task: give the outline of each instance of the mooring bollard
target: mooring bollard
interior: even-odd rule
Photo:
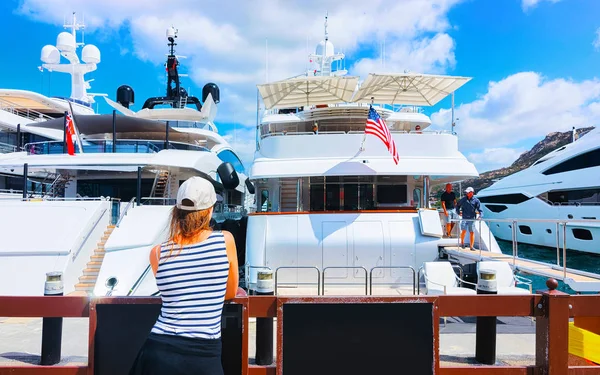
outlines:
[[[496,317],[477,317],[476,328],[476,360],[482,364],[493,365],[496,361]],[[496,272],[493,270],[488,270],[480,269],[477,287],[477,294],[497,294],[497,287]]]
[[[53,365],[60,362],[61,354],[62,328],[63,317],[44,317],[42,327],[41,365]],[[46,279],[44,291],[44,296],[63,296],[63,287],[62,272],[50,272],[46,274]]]
[[[256,351],[255,360],[257,365],[271,365],[273,362],[273,318],[256,318]],[[274,295],[273,272],[269,270],[267,271],[259,271],[257,274],[257,279],[255,295]]]

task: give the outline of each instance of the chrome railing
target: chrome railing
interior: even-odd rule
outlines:
[[[121,222],[123,219],[127,214],[129,210],[135,203],[136,198],[134,196],[128,203],[121,213],[117,221],[116,225],[117,229],[119,227]]]
[[[265,133],[260,135],[260,139],[263,139],[276,136],[293,136],[304,135],[308,136],[329,135],[360,135],[364,134],[364,130],[351,130],[345,131],[341,130],[337,131],[324,131],[320,130],[315,133],[311,131],[281,131]],[[444,130],[428,130],[416,131],[396,130],[390,129],[390,133],[395,134],[427,135],[439,135],[454,134],[450,131]]]
[[[488,245],[491,244],[492,231],[490,223],[510,223],[511,228],[512,258],[513,266],[516,266],[516,259],[527,259],[519,257],[518,238],[518,224],[535,223],[546,223],[556,227],[554,234],[556,238],[556,266],[560,267],[563,273],[563,277],[566,278],[569,271],[575,271],[579,274],[583,275],[587,275],[598,278],[599,275],[583,271],[575,270],[571,270],[567,268],[567,226],[581,222],[582,226],[592,223],[600,224],[600,220],[596,219],[509,219],[489,219],[485,218],[473,219],[460,219],[452,219],[448,221],[458,223],[459,227],[461,222],[475,222],[476,228],[478,225],[479,249],[479,256],[483,257],[483,250],[481,245],[482,223],[486,224],[489,238]],[[457,236],[457,246],[460,246],[460,236]],[[458,229],[460,233],[460,226]]]
[[[43,121],[52,120],[53,118],[40,112],[27,108],[18,108],[12,103],[6,100],[0,99],[0,109],[5,111],[16,115],[22,117],[35,121]]]

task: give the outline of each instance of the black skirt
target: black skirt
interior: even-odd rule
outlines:
[[[182,337],[171,335],[150,333],[138,354],[130,371],[129,375],[185,375],[189,374],[200,375],[224,375],[221,361],[222,346],[221,339],[207,339]]]

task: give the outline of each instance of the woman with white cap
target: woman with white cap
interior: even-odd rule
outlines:
[[[179,187],[176,204],[171,215],[168,240],[152,249],[150,256],[150,262],[162,300],[161,312],[138,355],[129,374],[209,374],[214,375],[223,374],[221,362],[221,317],[224,301],[235,297],[239,280],[236,248],[233,236],[229,232],[212,230],[209,224],[217,198],[213,185],[206,179],[192,176]]]

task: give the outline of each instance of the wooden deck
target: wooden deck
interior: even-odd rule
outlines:
[[[571,287],[575,292],[600,292],[600,275],[585,272],[567,268],[566,276],[562,266],[530,260],[500,253],[495,253],[482,250],[471,250],[468,248],[462,248],[454,246],[446,246],[441,249],[451,258],[467,259],[475,261],[503,261],[511,264],[516,270],[525,274],[531,274],[561,280]]]

